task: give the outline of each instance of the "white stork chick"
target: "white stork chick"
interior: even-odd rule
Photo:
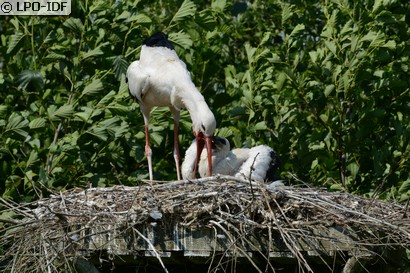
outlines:
[[[230,150],[230,146],[229,142],[226,138],[214,136],[212,139],[212,174],[230,175],[246,179],[250,178],[257,181],[272,181],[274,178],[274,173],[279,161],[273,149],[265,145],[261,145],[251,148],[241,148]],[[185,159],[182,165],[182,175],[184,179],[191,179],[195,178],[195,174],[191,171],[195,163],[196,148],[195,139],[186,152]],[[206,163],[207,155],[205,149],[201,154],[198,170],[201,177],[207,177],[209,172],[208,166]]]
[[[192,80],[184,62],[180,60],[175,51],[173,46],[169,41],[164,33],[159,32],[144,40],[141,49],[140,56],[140,60],[132,62],[127,71],[127,78],[130,95],[137,100],[140,106],[144,119],[146,139],[145,153],[147,157],[150,181],[153,179],[152,164],[152,151],[149,145],[149,132],[148,127],[151,109],[156,106],[165,106],[169,107],[174,119],[174,157],[177,170],[178,179],[181,179],[181,173],[179,164],[180,158],[178,143],[178,132],[180,113],[180,108],[186,108],[189,112],[191,117],[193,130],[197,145],[196,149],[199,151],[196,162],[193,166],[193,170],[196,174],[199,157],[205,144],[209,155],[208,163],[210,168],[208,172],[212,172],[211,160],[212,152],[211,144],[214,131],[216,127],[216,120],[200,92],[196,88]]]

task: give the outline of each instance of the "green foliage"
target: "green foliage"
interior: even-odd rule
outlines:
[[[409,198],[409,155],[410,123],[408,114],[410,105],[409,54],[409,4],[402,1],[366,1],[358,3],[346,0],[314,2],[257,1],[252,3],[237,1],[215,0],[208,4],[198,1],[94,1],[74,2],[72,15],[65,17],[7,17],[1,22],[0,67],[0,182],[0,192],[3,196],[23,200],[30,200],[53,189],[121,184],[134,185],[147,177],[147,164],[144,155],[144,127],[138,104],[129,99],[125,75],[128,64],[139,57],[140,46],[144,38],[159,30],[168,33],[180,57],[186,62],[194,81],[206,98],[218,121],[217,134],[227,137],[234,147],[268,144],[273,147],[281,158],[280,175],[295,184],[300,179],[314,185],[390,199],[405,200]],[[168,109],[157,108],[152,112],[151,130],[155,178],[167,180],[176,178],[172,154],[173,122]],[[180,144],[183,152],[191,143],[192,131],[189,116],[186,111],[181,114]]]

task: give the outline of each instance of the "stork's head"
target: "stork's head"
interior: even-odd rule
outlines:
[[[214,153],[227,152],[231,151],[230,150],[230,144],[228,140],[226,138],[218,136],[215,136],[211,139],[213,139],[212,144],[212,149]]]
[[[158,32],[147,38],[143,41],[143,45],[145,45],[149,47],[165,47],[170,49],[173,50],[174,48],[170,41],[168,40],[168,36],[165,34],[161,32]]]
[[[198,165],[202,151],[205,145],[207,151],[209,176],[212,176],[212,139],[214,132],[216,128],[216,121],[214,116],[212,112],[207,108],[199,112],[198,119],[193,120],[193,129],[197,147],[197,152],[196,161],[194,167],[194,177],[196,174],[198,169]]]

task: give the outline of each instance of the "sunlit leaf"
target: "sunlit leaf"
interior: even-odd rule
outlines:
[[[246,43],[245,45],[245,49],[247,56],[249,65],[250,63],[251,65],[254,61],[254,55],[256,51],[256,48],[252,47],[251,46],[249,43]]]
[[[5,117],[8,111],[9,107],[9,106],[1,104],[0,105],[0,117]]]
[[[108,137],[108,133],[107,133],[106,129],[98,126],[93,126],[88,130],[85,132],[96,137],[103,141],[107,141]]]
[[[75,32],[82,33],[84,30],[84,26],[82,22],[79,18],[71,17],[66,17],[68,18],[64,21],[63,26],[64,26],[71,30]]]
[[[170,22],[169,25],[174,22],[183,20],[186,17],[193,16],[195,13],[196,9],[196,5],[190,0],[184,0],[179,9],[174,16]]]
[[[336,45],[334,41],[327,40],[324,42],[327,48],[336,56],[337,56],[337,49]]]
[[[224,10],[226,6],[226,0],[213,0],[211,4],[211,8],[215,10],[220,12],[224,11]]]
[[[392,50],[396,48],[397,45],[395,41],[394,40],[390,40],[388,41],[382,46],[388,48]]]
[[[29,121],[21,116],[15,113],[11,114],[6,125],[5,130],[6,133],[14,133],[19,135],[25,138],[26,137],[28,136],[28,132],[26,130],[29,124]]]
[[[86,95],[91,96],[98,94],[104,88],[101,79],[97,78],[95,78],[90,82],[92,83],[87,84],[82,93],[82,95]]]
[[[25,36],[23,33],[18,32],[10,36],[9,43],[8,41],[7,49],[6,53],[9,54],[13,51],[20,42]]]
[[[108,2],[104,0],[94,0],[96,1],[92,1],[92,4],[89,9],[91,10],[88,12],[92,13],[101,11],[105,11],[110,7],[109,4],[111,2]]]
[[[305,30],[305,25],[303,24],[299,24],[295,26],[295,27],[292,31],[289,36],[289,39],[299,35]]]
[[[27,160],[26,165],[26,169],[30,168],[31,167],[37,162],[39,161],[38,154],[38,152],[34,150],[31,150],[29,157]]]
[[[193,43],[189,35],[185,33],[182,31],[181,31],[177,33],[170,33],[169,36],[169,40],[178,45],[186,49],[191,47]]]
[[[46,121],[45,119],[40,117],[41,118],[36,118],[32,120],[29,124],[29,128],[31,129],[35,129],[44,128],[45,124],[46,126]]]
[[[293,12],[293,8],[294,6],[289,4],[289,3],[282,2],[282,23],[281,21],[282,26],[286,24],[287,21],[291,18],[294,13]]]
[[[254,129],[257,130],[266,130],[267,128],[266,123],[265,121],[261,121],[259,122],[254,125]]]
[[[384,43],[384,35],[380,32],[373,31],[369,31],[367,34],[360,39],[361,42],[368,41],[370,41],[371,42],[369,46],[370,47],[378,47],[383,45]]]
[[[18,85],[18,88],[23,89],[32,88],[36,90],[40,90],[44,88],[44,83],[43,78],[40,72],[37,71],[25,70],[18,74],[16,81]]]
[[[126,22],[135,22],[141,24],[146,23],[150,23],[152,22],[151,18],[144,14],[140,13],[133,15],[126,20]]]
[[[353,178],[356,177],[357,173],[358,175],[359,169],[359,165],[355,162],[350,163],[347,167],[347,170],[350,171],[351,174]]]
[[[83,58],[81,59],[86,59],[92,57],[98,56],[104,54],[104,53],[101,48],[102,47],[99,47],[92,49],[86,52],[82,52],[81,57]]]
[[[121,14],[116,17],[116,20],[121,20],[129,18],[131,16],[131,12],[127,10],[124,10]]]
[[[115,75],[115,77],[118,79],[116,80],[120,80],[122,75],[125,74],[129,65],[128,61],[121,55],[119,55],[115,57],[113,61],[113,68]]]
[[[372,13],[373,13],[377,12],[382,5],[383,1],[384,0],[375,0],[373,6]]]
[[[328,84],[325,88],[324,93],[327,98],[334,90],[335,88],[335,85],[331,84],[329,86]]]
[[[55,121],[62,119],[70,118],[74,113],[74,109],[72,105],[70,104],[66,104],[57,109],[56,108],[54,105],[49,107],[48,109],[48,113],[50,120]]]
[[[407,193],[407,191],[410,195],[410,179],[408,179],[401,183],[399,190],[398,188],[399,193]]]

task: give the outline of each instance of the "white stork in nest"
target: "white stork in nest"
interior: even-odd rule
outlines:
[[[265,145],[261,145],[251,148],[239,148],[231,150],[229,142],[226,138],[215,136],[212,139],[212,174],[232,175],[246,179],[250,178],[257,181],[273,181],[275,178],[275,170],[279,162],[279,160],[272,148]],[[195,163],[197,151],[196,146],[195,139],[186,152],[185,159],[182,165],[182,175],[184,179],[191,179],[196,178],[196,174],[191,171]],[[204,177],[209,176],[209,171],[208,164],[206,164],[207,155],[207,151],[203,150],[201,153],[198,170],[200,177]]]
[[[178,144],[178,130],[180,114],[180,109],[185,108],[189,111],[192,122],[193,131],[196,141],[196,148],[198,154],[194,163],[192,171],[196,173],[200,155],[205,145],[208,156],[208,164],[209,176],[212,172],[211,158],[212,156],[212,137],[216,127],[216,120],[200,92],[196,88],[192,80],[184,62],[180,60],[175,51],[173,46],[164,33],[159,32],[144,40],[141,49],[139,61],[132,62],[127,71],[127,78],[130,95],[138,101],[144,118],[146,141],[145,152],[148,161],[149,175],[151,181],[153,179],[152,162],[152,151],[149,144],[149,131],[148,127],[151,109],[156,106],[166,106],[170,108],[174,121],[174,150],[173,152],[176,166],[178,179],[181,180],[181,172],[179,163],[180,159]]]

